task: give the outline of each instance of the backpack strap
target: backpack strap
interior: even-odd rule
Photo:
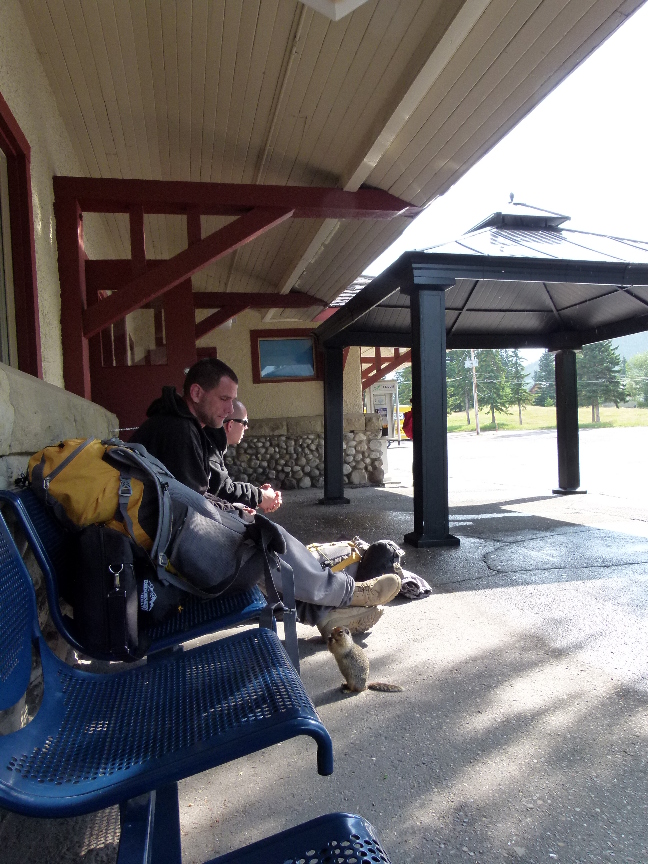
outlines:
[[[90,444],[97,439],[89,438],[84,441],[76,448],[55,468],[46,476],[42,478],[42,485],[45,495],[46,504],[53,505],[49,498],[49,486],[52,480],[66,468],[74,458],[75,458]],[[36,467],[42,472],[42,464]]]
[[[280,610],[283,614],[285,645],[286,651],[296,671],[300,673],[298,642],[296,626],[296,607],[294,589],[294,573],[292,567],[276,553],[272,547],[279,541],[282,545],[285,541],[272,521],[257,513],[249,534],[262,549],[267,603],[260,616],[260,626],[274,630],[274,612]],[[272,576],[272,569],[282,570],[282,587],[283,603],[280,597]]]

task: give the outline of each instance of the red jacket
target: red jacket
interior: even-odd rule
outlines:
[[[413,439],[413,420],[412,413],[411,409],[404,414],[403,425],[403,432],[408,438]]]

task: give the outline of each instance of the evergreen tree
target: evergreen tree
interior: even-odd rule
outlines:
[[[412,391],[411,364],[395,373],[395,377],[398,382],[398,392],[399,404],[402,406],[408,404],[411,398]]]
[[[519,349],[504,352],[504,360],[511,400],[510,405],[518,405],[519,423],[523,426],[522,413],[522,408],[532,403],[534,398],[528,389],[527,374],[524,370],[524,365],[520,356]]]
[[[470,351],[461,349],[447,351],[446,358],[447,404],[448,413],[465,410],[468,425],[470,425],[470,408],[472,401],[473,386],[472,381],[472,369],[466,367],[466,361],[470,359]]]
[[[627,361],[626,368],[628,394],[632,396],[640,406],[648,406],[648,352],[644,352],[636,355]]]
[[[579,404],[592,406],[592,423],[600,423],[600,414],[599,410],[601,402],[613,402],[618,409],[619,402],[625,400],[625,390],[621,378],[621,360],[618,350],[614,347],[610,340],[586,345],[577,355],[577,371]]]
[[[503,352],[493,349],[486,349],[476,352],[478,360],[477,375],[477,384],[480,407],[490,408],[493,426],[497,429],[497,424],[494,412],[509,413],[508,408],[511,404],[511,395],[507,379],[506,368],[503,357]]]
[[[554,355],[547,351],[540,356],[538,367],[534,374],[533,378],[535,391],[534,398],[535,404],[543,407],[550,406],[554,406],[556,402],[555,383],[555,366]]]

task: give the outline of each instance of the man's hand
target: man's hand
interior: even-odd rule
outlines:
[[[261,501],[259,507],[263,512],[268,513],[276,511],[282,505],[282,498],[280,490],[274,490],[270,484],[265,484],[260,487],[262,495]]]

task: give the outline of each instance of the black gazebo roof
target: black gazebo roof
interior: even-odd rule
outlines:
[[[427,285],[445,285],[446,348],[503,348],[542,347],[552,350],[580,347],[584,344],[648,330],[648,243],[562,228],[568,217],[514,204],[510,212],[496,212],[457,240],[422,252],[407,252],[359,292],[315,331],[320,343],[329,347],[354,345],[396,347],[411,347],[410,290]]]

